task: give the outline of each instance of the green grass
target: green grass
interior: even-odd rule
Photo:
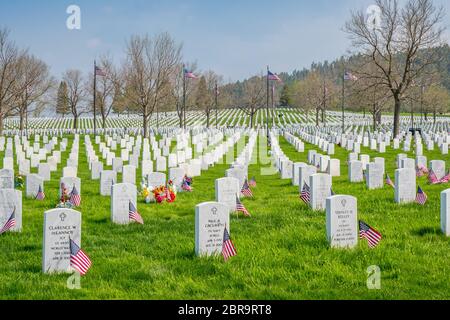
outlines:
[[[67,275],[45,275],[41,271],[43,212],[56,206],[61,164],[45,187],[47,198],[42,202],[23,199],[23,232],[18,234],[8,233],[0,237],[0,299],[446,299],[450,298],[450,284],[447,277],[450,272],[450,241],[439,232],[439,194],[446,186],[428,186],[424,177],[419,182],[430,198],[426,206],[394,204],[394,190],[389,187],[369,192],[363,183],[351,184],[347,180],[346,151],[337,146],[335,158],[341,159],[341,178],[333,178],[333,191],[339,194],[349,194],[358,197],[358,216],[380,231],[384,237],[379,247],[371,251],[363,240],[354,250],[341,250],[331,249],[326,239],[325,212],[313,212],[299,201],[297,187],[292,186],[290,180],[280,180],[279,175],[261,176],[259,164],[249,166],[249,176],[256,176],[258,186],[254,190],[255,198],[242,201],[253,216],[249,218],[231,216],[231,235],[239,254],[226,263],[220,258],[197,258],[194,253],[194,206],[199,203],[214,200],[214,180],[223,176],[228,164],[217,165],[194,179],[194,193],[179,194],[174,204],[146,205],[140,200],[138,208],[145,221],[145,225],[118,226],[110,222],[110,197],[99,197],[99,181],[91,181],[84,149],[83,137],[80,137],[79,176],[82,180],[82,247],[91,257],[93,267],[86,276],[81,278],[81,290],[70,290],[66,288]],[[366,268],[377,264],[381,269],[381,290],[368,290],[366,286]],[[306,161],[307,151],[299,153],[281,137],[280,146],[292,161]],[[387,172],[394,178],[396,152],[388,148],[389,152],[385,154]],[[425,152],[429,159],[449,159],[437,152]],[[372,157],[377,154],[362,147],[362,152]],[[71,139],[68,150],[62,155],[64,165],[70,151]],[[306,149],[318,149],[306,143]],[[137,180],[142,175],[138,169]]]

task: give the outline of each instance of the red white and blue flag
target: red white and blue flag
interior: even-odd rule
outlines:
[[[363,221],[359,221],[359,230],[360,228],[359,234],[361,239],[365,238],[368,242],[368,244],[370,248],[374,248],[378,245],[382,238],[382,236],[378,231],[374,229],[364,222]]]
[[[14,227],[15,227],[16,223],[15,214],[15,207],[11,215],[4,225],[0,231],[0,234],[2,234],[10,230]]]
[[[437,177],[433,169],[430,169],[428,177],[428,180],[430,184],[439,184],[440,182],[440,181]]]
[[[354,74],[348,71],[346,71],[344,75],[344,80],[347,81],[357,81],[358,79],[358,77],[354,75]]]
[[[225,261],[227,261],[230,257],[238,255],[237,254],[237,252],[232,242],[226,226],[225,225],[224,233],[222,250],[222,254],[224,258]]]
[[[251,216],[247,209],[245,207],[240,200],[238,196],[236,198],[236,212],[241,212],[245,215],[244,216],[250,217]]]
[[[249,183],[248,183],[250,187],[256,187],[257,185],[255,177],[252,177],[249,181]]]
[[[89,269],[91,267],[92,263],[90,259],[80,247],[71,239],[70,240],[70,261],[71,267],[78,271],[81,275],[85,275]]]
[[[134,221],[140,224],[144,224],[144,222],[141,216],[138,212],[134,204],[130,201],[129,202],[129,219]]]
[[[40,184],[39,187],[38,192],[35,198],[36,200],[40,200],[41,201],[45,199],[45,194],[42,189],[42,187]]]
[[[395,186],[393,182],[389,176],[388,173],[386,179],[386,184],[394,188],[395,188]]]
[[[76,207],[80,206],[81,202],[81,197],[75,185],[74,185],[72,190],[70,194],[69,202]]]
[[[188,70],[188,69],[185,68],[184,70],[184,74],[185,78],[192,79],[197,79],[197,75],[196,77],[193,72]]]
[[[106,72],[104,70],[97,66],[95,66],[95,72],[96,76],[101,76],[105,77],[106,76]]]
[[[424,205],[426,202],[428,197],[427,197],[426,193],[422,190],[420,186],[418,186],[418,189],[416,197],[416,202],[421,205]]]
[[[300,193],[300,198],[304,203],[309,205],[310,203],[311,198],[310,189],[309,185],[306,183],[304,183],[301,194]]]
[[[280,82],[282,81],[279,77],[279,76],[275,74],[270,71],[268,71],[268,75],[267,76],[268,80],[272,81],[276,81]]]
[[[448,172],[446,176],[445,176],[439,181],[442,183],[448,183],[450,180],[450,172]]]
[[[244,184],[241,190],[242,195],[244,195],[244,197],[253,197],[253,194],[250,188],[247,180],[245,180]]]

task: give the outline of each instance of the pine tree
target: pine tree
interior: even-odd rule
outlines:
[[[68,95],[68,90],[66,82],[62,81],[58,89],[57,96],[56,113],[63,116],[63,117],[70,112],[69,106]]]
[[[283,106],[290,106],[291,104],[290,89],[288,85],[286,84],[284,84],[281,94],[280,99],[280,105]]]

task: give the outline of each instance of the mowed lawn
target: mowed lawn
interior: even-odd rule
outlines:
[[[140,198],[138,208],[145,221],[145,225],[118,226],[110,223],[110,198],[99,196],[99,181],[91,181],[84,147],[84,137],[80,136],[79,176],[82,180],[82,247],[94,263],[87,276],[81,278],[81,290],[69,290],[65,284],[69,275],[46,275],[41,272],[42,257],[43,212],[56,206],[59,178],[71,148],[71,140],[56,173],[52,174],[52,181],[45,184],[46,199],[42,202],[23,199],[23,233],[10,233],[0,236],[0,299],[446,299],[450,298],[450,241],[440,233],[440,193],[447,185],[429,186],[424,178],[420,178],[420,184],[429,197],[426,206],[394,204],[394,190],[389,186],[373,191],[367,190],[364,183],[352,184],[348,182],[346,161],[348,152],[337,146],[335,158],[341,159],[341,178],[333,178],[333,191],[338,194],[346,194],[358,197],[358,217],[382,232],[383,239],[377,248],[369,249],[365,241],[361,241],[355,250],[336,250],[329,247],[326,237],[325,212],[313,212],[299,200],[297,187],[293,187],[290,180],[281,180],[278,175],[263,176],[260,170],[264,165],[254,164],[249,167],[249,176],[255,176],[258,184],[254,191],[255,198],[242,200],[253,217],[248,218],[232,216],[231,235],[239,254],[226,264],[221,257],[199,258],[194,255],[194,205],[207,201],[215,201],[214,180],[223,177],[228,165],[217,165],[193,180],[195,192],[179,194],[176,203],[159,205],[146,205]],[[372,264],[381,268],[381,290],[368,290],[366,270]],[[306,144],[305,153],[299,153],[280,136],[280,146],[291,160],[306,162],[307,150],[319,148]],[[387,148],[385,155],[387,172],[394,179],[395,155],[403,151]],[[429,159],[449,159],[437,150],[433,152],[423,151]],[[362,152],[374,157],[378,154],[362,147]],[[138,181],[142,174],[137,170]]]

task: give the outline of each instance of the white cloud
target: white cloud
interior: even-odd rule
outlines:
[[[102,46],[103,43],[102,43],[101,39],[97,38],[92,38],[87,41],[87,47],[90,49],[95,49],[101,46]]]

